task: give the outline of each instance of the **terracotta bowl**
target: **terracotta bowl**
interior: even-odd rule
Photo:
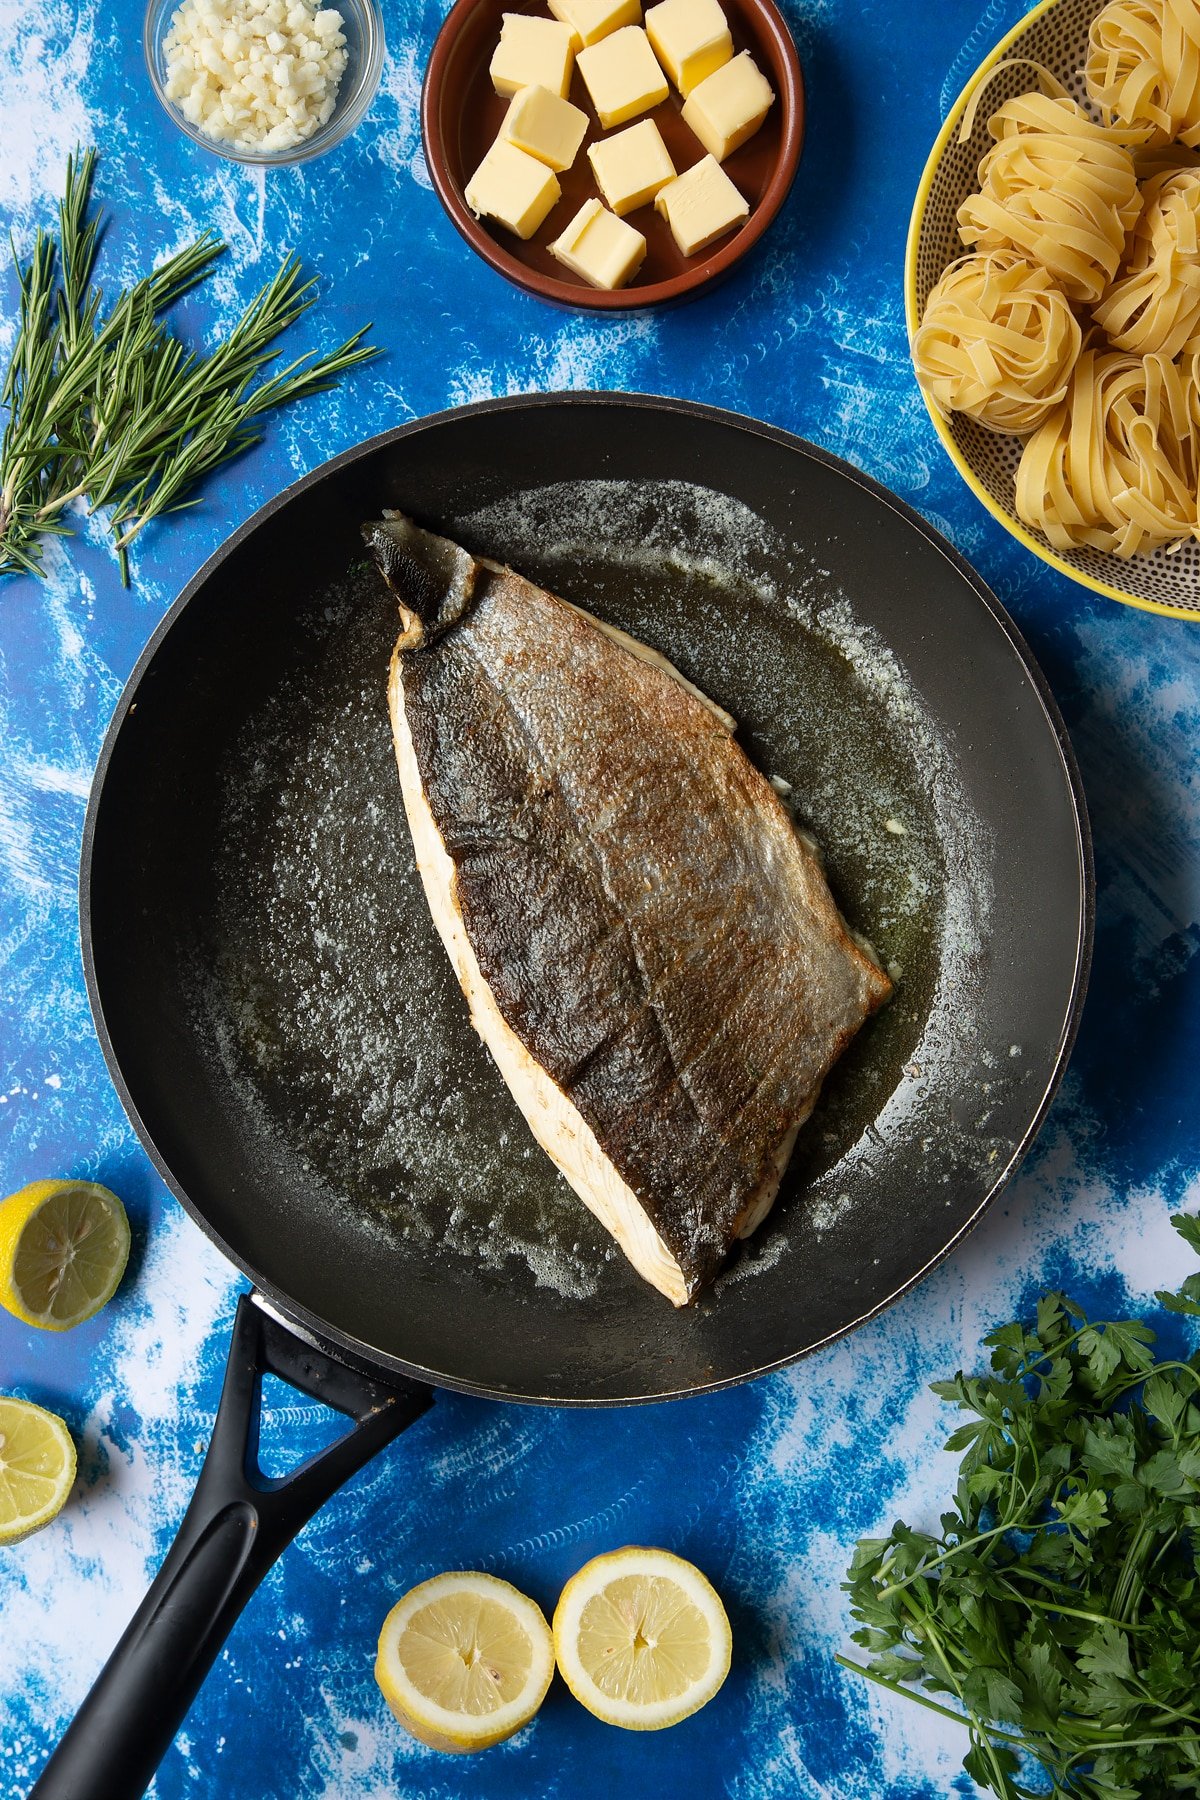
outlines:
[[[560,176],[562,197],[535,236],[526,243],[490,220],[475,218],[465,203],[462,190],[499,131],[508,103],[493,90],[488,70],[505,12],[521,11],[551,16],[539,0],[456,0],[435,42],[422,90],[422,125],[425,153],[433,184],[452,221],[473,249],[509,281],[542,299],[565,306],[614,312],[658,306],[691,297],[723,277],[757,242],[781,208],[796,173],[803,141],[805,113],[803,76],[795,44],[773,0],[723,0],[736,52],[748,49],[775,89],[776,99],[761,130],[722,165],[752,206],[748,220],[737,230],[694,258],[680,256],[665,221],[648,205],[626,217],[647,239],[647,254],[631,285],[618,291],[597,290],[575,278],[551,256],[548,246],[587,198],[598,195],[585,146],[602,135],[580,75],[575,71],[569,97],[592,121],[573,168]],[[682,100],[672,87],[668,100],[642,117],[653,117],[680,173],[704,156],[704,149],[680,117]]]

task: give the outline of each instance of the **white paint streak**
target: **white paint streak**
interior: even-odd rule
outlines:
[[[80,1445],[82,1469],[100,1453],[108,1467],[95,1486],[78,1484],[55,1529],[30,1539],[5,1588],[5,1635],[12,1644],[20,1644],[25,1683],[73,1710],[79,1704],[120,1629],[140,1600],[158,1557],[156,1526],[181,1518],[190,1494],[189,1464],[194,1451],[181,1426],[204,1346],[228,1306],[233,1279],[229,1266],[179,1209],[172,1209],[150,1243],[134,1294],[123,1294],[100,1359],[97,1388]],[[117,1444],[131,1409],[138,1421],[136,1440],[125,1449]]]
[[[571,320],[545,338],[531,338],[526,346],[534,377],[509,366],[481,365],[456,371],[448,384],[447,401],[451,405],[537,390],[574,390],[610,388],[616,391],[630,391],[637,386],[632,362],[635,357],[653,359],[659,325],[652,317],[638,317],[609,322],[599,329]]]
[[[94,137],[90,110],[84,97],[85,78],[96,51],[96,0],[30,0],[29,4],[0,8],[0,87],[3,93],[3,154],[0,158],[0,206],[19,217],[34,209],[45,211],[45,201],[60,194],[66,159],[76,146],[89,147]]]

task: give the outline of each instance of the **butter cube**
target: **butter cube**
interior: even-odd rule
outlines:
[[[770,85],[755,64],[749,52],[743,52],[703,79],[689,94],[682,109],[682,118],[711,154],[720,162],[746,141],[760,128],[775,97]]]
[[[572,31],[575,51],[597,42],[623,26],[641,23],[641,0],[549,0],[549,8],[552,14]]]
[[[622,124],[666,100],[669,89],[644,30],[637,26],[626,26],[579,52],[578,66],[602,126],[606,131]]]
[[[701,81],[732,59],[732,40],[726,17],[717,0],[661,0],[647,11],[644,22],[647,35],[659,61],[681,94],[686,97]]]
[[[681,255],[691,257],[749,216],[749,205],[714,158],[708,155],[661,189],[655,200],[655,209],[667,221]]]
[[[646,253],[646,239],[642,234],[606,210],[595,198],[587,200],[559,238],[549,245],[552,255],[574,273],[594,287],[612,290],[624,286],[637,271]]]
[[[465,188],[463,196],[472,212],[492,218],[524,240],[532,237],[562,193],[556,175],[541,162],[500,137],[491,147]]]
[[[553,170],[559,172],[569,169],[574,162],[588,126],[587,116],[583,111],[544,87],[533,85],[520,90],[511,101],[500,130],[500,137]]]
[[[587,153],[600,192],[614,213],[621,216],[652,201],[662,187],[676,176],[675,168],[657,125],[650,119],[645,119],[610,137],[591,144]]]
[[[564,99],[569,91],[574,54],[572,32],[559,21],[522,14],[504,13],[500,41],[491,60],[489,71],[496,93],[511,97],[526,86],[539,85]]]

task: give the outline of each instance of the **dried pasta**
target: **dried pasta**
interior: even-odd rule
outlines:
[[[1085,81],[1102,123],[1089,116],[1051,72],[1031,63],[1040,88],[1007,100],[987,120],[993,144],[979,164],[979,187],[957,210],[958,235],[970,253],[951,263],[930,291],[911,347],[917,376],[931,406],[944,416],[961,412],[986,428],[1025,439],[1015,480],[1015,513],[1059,552],[1091,549],[1125,559],[1200,538],[1200,156],[1200,0],[1111,0],[1092,22]],[[968,142],[988,80],[1012,62],[998,64],[975,90],[960,123],[959,142]]]
[[[1129,240],[1122,272],[1092,313],[1114,347],[1140,354],[1160,352],[1171,358],[1200,345],[1200,169],[1168,171],[1142,183],[1144,209]]]
[[[1008,101],[990,117],[988,129],[997,142],[980,163],[980,191],[963,202],[958,211],[959,235],[966,246],[984,252],[1008,248],[1047,269],[1069,300],[1090,304],[1098,300],[1118,271],[1126,236],[1141,210],[1136,174],[1129,151],[1066,95],[1031,92]]]
[[[1158,354],[1140,356],[1086,346],[1077,361],[1066,399],[1025,444],[1016,479],[1016,511],[1023,522],[1041,531],[1056,550],[1089,546],[1123,558],[1197,535],[1197,417],[1195,371]]]
[[[922,387],[943,415],[957,410],[998,431],[1019,435],[1033,431],[1063,398],[1081,345],[1081,328],[1067,300],[1045,269],[1006,250],[968,256],[951,265],[931,291],[911,350]]]
[[[1158,145],[1177,140],[1194,147],[1200,143],[1200,0],[1109,0],[1091,23],[1085,73],[1087,92],[1106,124],[1120,126],[1147,145]]]

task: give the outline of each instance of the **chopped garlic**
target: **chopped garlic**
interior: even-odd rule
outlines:
[[[214,140],[240,150],[285,150],[302,143],[331,118],[347,60],[341,14],[332,8],[317,9],[316,0],[181,0],[163,44],[167,78],[163,90],[190,122]]]

